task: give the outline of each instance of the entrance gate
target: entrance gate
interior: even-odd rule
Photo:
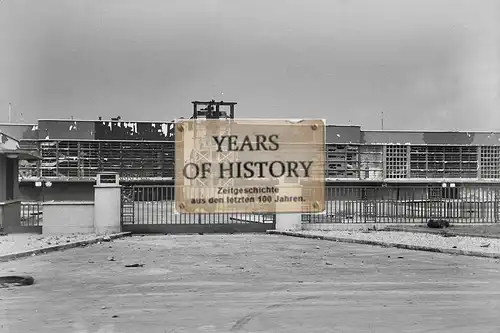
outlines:
[[[230,233],[253,232],[262,232],[275,229],[275,214],[248,214],[224,213],[190,214],[178,213],[175,209],[175,201],[174,197],[175,185],[134,185],[121,187],[121,222],[123,232],[144,233]]]

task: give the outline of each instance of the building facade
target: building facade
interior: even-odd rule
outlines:
[[[170,122],[85,121],[63,120],[39,120],[37,124],[0,124],[0,129],[19,139],[23,149],[39,152],[42,159],[37,162],[20,161],[19,170],[20,191],[25,200],[38,200],[43,197],[47,200],[92,200],[96,173],[104,171],[120,172],[122,183],[167,182],[172,180],[174,169],[174,124]],[[40,181],[50,181],[53,185],[46,189]]]
[[[39,120],[37,124],[0,124],[0,130],[20,140],[22,149],[38,151],[42,159],[34,162],[21,161],[19,168],[20,191],[25,200],[38,200],[42,195],[51,200],[91,200],[96,173],[106,171],[120,172],[122,184],[137,183],[146,184],[162,182],[171,183],[174,176],[174,122],[129,122],[115,119],[111,121]],[[327,125],[326,134],[326,178],[329,183],[345,186],[361,186],[382,187],[392,184],[401,188],[418,185],[425,185],[439,192],[442,183],[451,183],[458,187],[462,184],[494,184],[500,182],[500,132],[467,132],[369,131],[363,130],[358,126]],[[39,180],[52,181],[51,189],[44,189]]]
[[[392,182],[406,183],[411,182],[424,183],[447,182],[494,182],[500,180],[500,132],[443,132],[391,131],[362,131],[358,126],[329,126],[327,130],[327,179],[342,180],[352,179],[359,181]]]

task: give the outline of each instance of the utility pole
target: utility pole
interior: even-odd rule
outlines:
[[[9,103],[8,108],[8,123],[11,123],[12,111],[11,103]]]
[[[384,112],[381,112],[381,130],[384,130]]]

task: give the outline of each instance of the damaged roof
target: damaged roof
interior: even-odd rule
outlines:
[[[16,139],[4,133],[0,132],[0,154],[10,154],[17,155],[18,158],[24,160],[36,160],[40,159],[37,153],[32,152],[21,149],[19,140]]]

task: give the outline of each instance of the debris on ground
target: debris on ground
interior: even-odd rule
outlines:
[[[126,264],[125,267],[130,267],[128,268],[137,267],[142,267],[145,265],[143,264],[133,263],[135,264]]]
[[[427,224],[428,227],[431,228],[436,228],[438,229],[447,228],[451,225],[450,224],[447,220],[441,219],[433,220],[435,219],[430,219]]]
[[[30,276],[0,276],[0,288],[7,288],[11,286],[26,286],[34,284],[34,278]]]

